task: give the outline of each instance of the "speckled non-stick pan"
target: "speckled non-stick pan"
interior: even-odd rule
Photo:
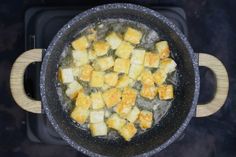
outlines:
[[[79,151],[91,156],[115,156],[119,157],[140,155],[143,156],[148,156],[159,152],[175,141],[184,130],[195,113],[199,92],[199,79],[198,62],[190,45],[186,38],[174,24],[157,12],[141,6],[130,4],[107,4],[90,9],[78,15],[66,24],[56,35],[50,44],[42,61],[42,64],[40,78],[41,102],[49,120],[55,129],[67,143]],[[68,115],[64,112],[60,103],[59,97],[56,90],[58,65],[60,57],[63,50],[67,44],[74,40],[74,35],[80,30],[81,30],[90,24],[108,18],[121,18],[139,22],[144,24],[155,30],[158,30],[161,34],[169,43],[174,54],[172,54],[177,64],[177,68],[179,79],[179,83],[175,90],[175,98],[169,111],[165,117],[161,120],[159,124],[145,133],[135,137],[130,142],[126,142],[123,140],[107,140],[92,137],[89,132],[83,131],[71,124],[71,120]],[[13,92],[13,96],[16,88],[12,88]],[[20,103],[17,99],[15,96],[15,100]],[[13,69],[12,75],[14,75],[14,71]],[[14,80],[10,83],[14,84]],[[30,56],[29,59],[33,60]]]

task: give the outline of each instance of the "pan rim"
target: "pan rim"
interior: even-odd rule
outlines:
[[[194,116],[197,104],[199,93],[200,84],[199,83],[200,80],[199,75],[198,63],[193,50],[187,39],[179,29],[170,21],[165,17],[156,11],[139,5],[127,3],[112,3],[110,4],[100,5],[93,8],[87,10],[79,14],[72,19],[59,30],[59,31],[54,37],[47,49],[44,57],[42,63],[40,74],[40,89],[41,99],[43,106],[45,112],[50,122],[53,126],[58,134],[71,146],[77,150],[87,155],[92,156],[105,156],[100,154],[93,152],[77,144],[74,140],[69,138],[59,126],[56,120],[51,114],[51,112],[47,104],[46,92],[44,87],[46,78],[45,79],[45,74],[50,55],[51,55],[53,47],[54,47],[56,42],[61,38],[57,38],[62,36],[64,31],[69,28],[69,26],[74,24],[77,21],[86,17],[88,14],[95,13],[98,11],[106,9],[130,9],[138,11],[146,12],[159,19],[166,25],[175,32],[175,34],[179,37],[181,41],[185,46],[189,53],[193,66],[195,82],[194,96],[193,98],[191,107],[188,114],[185,119],[185,120],[178,129],[171,137],[158,147],[154,149],[135,156],[148,156],[153,155],[159,152],[164,149],[176,140],[183,132],[186,128],[193,116]]]

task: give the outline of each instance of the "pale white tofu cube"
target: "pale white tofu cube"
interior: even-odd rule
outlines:
[[[72,83],[74,80],[73,72],[71,68],[59,68],[59,80],[63,83],[65,84]]]
[[[90,123],[97,123],[105,121],[104,120],[104,110],[93,110],[91,111],[90,112]]]
[[[133,123],[128,123],[122,127],[119,131],[120,135],[127,141],[130,141],[131,139],[131,137],[132,139],[137,132],[137,129],[135,127]]]
[[[113,32],[109,34],[106,38],[106,40],[110,45],[112,49],[117,49],[121,43],[122,41],[122,39],[116,34],[118,33]]]
[[[82,52],[85,52],[88,47],[89,47],[89,43],[86,37],[84,36],[81,37],[77,39],[72,42],[72,47],[76,50],[78,50]]]
[[[133,106],[133,108],[128,114],[126,118],[129,122],[134,123],[138,118],[140,112],[139,108],[135,106],[134,108]]]
[[[160,69],[164,71],[166,72],[164,73],[170,73],[176,70],[176,65],[177,65],[173,59],[169,58],[164,58],[166,59],[161,60],[160,65]]]
[[[114,71],[120,73],[124,73],[128,74],[130,66],[130,60],[129,59],[125,59],[117,58],[115,61],[114,67]]]
[[[96,59],[96,60],[93,65],[95,69],[100,71],[104,71],[112,67],[113,67],[114,63],[114,61],[112,57],[110,56],[108,57],[104,57]]]
[[[93,71],[92,74],[90,82],[90,86],[93,87],[102,87],[104,84],[104,72],[98,71]]]
[[[131,62],[133,64],[138,64],[143,65],[145,54],[145,50],[141,49],[134,49],[132,53]]]
[[[108,130],[106,125],[105,122],[102,122],[98,123],[91,123],[89,126],[89,127],[91,131],[92,136],[103,136],[107,135],[107,132]]]
[[[76,81],[74,81],[67,86],[68,88],[67,87],[65,94],[66,92],[66,95],[71,99],[75,99],[73,98],[77,97],[78,92],[82,89],[82,86]]]
[[[144,69],[143,65],[135,64],[131,64],[129,72],[129,77],[135,80],[139,77],[143,70]]]
[[[149,111],[145,110],[142,110],[139,115],[139,119],[138,117],[140,128],[143,130],[150,128],[151,128],[153,121],[153,113]]]
[[[118,80],[118,81],[116,85],[117,88],[124,88],[128,86],[132,86],[134,82],[134,80],[129,77],[130,76],[125,75],[121,76]]]
[[[96,53],[93,49],[90,49],[88,52],[88,57],[90,61],[93,61],[97,58]]]
[[[79,77],[80,71],[80,67],[73,67],[72,70],[74,78],[75,77]]]
[[[115,54],[119,57],[124,59],[128,59],[130,56],[130,55],[132,52],[134,48],[135,47],[130,44],[130,43],[123,41],[119,46],[116,51]]]
[[[122,127],[125,125],[126,121],[125,119],[120,118],[118,114],[115,113],[113,114],[107,119],[106,123],[108,127],[116,130],[119,131],[121,128]]]
[[[118,74],[116,73],[112,73],[114,72],[105,74],[105,78],[104,76],[105,80],[105,83],[110,86],[115,86],[117,84],[118,80]]]
[[[96,110],[96,109],[100,109],[104,107],[105,105],[105,104],[102,97],[102,93],[100,92],[95,92],[97,93],[93,93],[91,94],[92,108]]]
[[[73,62],[74,62],[76,66],[80,66],[88,63],[89,61],[88,57],[88,53],[86,52],[82,52],[74,51],[72,52]]]
[[[128,27],[128,28],[124,35],[124,40],[128,41],[134,44],[139,44],[142,37],[142,32],[130,27]]]
[[[73,119],[77,122],[82,125],[83,124],[85,123],[89,115],[89,110],[85,108],[76,106],[71,113],[71,115],[70,115],[72,119]]]
[[[167,41],[159,41],[161,42],[157,42],[156,45],[155,45],[161,59],[168,58],[170,54],[170,51],[169,46]]]

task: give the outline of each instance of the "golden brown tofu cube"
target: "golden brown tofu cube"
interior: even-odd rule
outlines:
[[[72,83],[74,80],[73,72],[71,68],[66,68],[62,69],[64,68],[59,68],[59,80],[63,83],[65,84]]]
[[[150,86],[154,86],[154,79],[152,74],[150,70],[144,70],[141,75],[141,83],[144,85]]]
[[[128,74],[130,66],[130,60],[128,59],[123,59],[119,58],[115,60],[114,69],[114,71],[120,73],[124,73]]]
[[[87,64],[82,66],[81,65],[80,76],[79,74],[79,79],[83,81],[88,81],[86,82],[90,81],[92,72],[93,71],[93,67],[91,65]]]
[[[124,40],[128,41],[134,44],[139,44],[142,37],[142,32],[130,27],[129,26],[125,34],[124,35]]]
[[[127,104],[122,101],[115,107],[116,114],[117,113],[118,113],[120,117],[125,118],[127,114],[131,111],[132,107],[130,104]]]
[[[93,71],[92,74],[90,82],[90,86],[93,87],[102,87],[104,84],[104,72],[98,71]]]
[[[119,131],[121,128],[122,127],[125,125],[126,121],[127,120],[125,120],[121,118],[120,118],[118,114],[115,113],[113,114],[107,119],[106,123],[108,127],[116,130]]]
[[[133,106],[133,108],[128,114],[126,118],[129,122],[134,123],[138,118],[140,112],[139,108],[135,106],[134,108]]]
[[[128,59],[130,56],[130,55],[132,52],[134,48],[135,47],[130,44],[130,43],[123,41],[119,46],[116,51],[115,54],[119,57],[124,59]]]
[[[146,54],[145,52],[144,65],[145,67],[158,68],[160,59],[159,55],[156,53],[147,52]]]
[[[129,72],[129,77],[135,80],[139,77],[143,70],[144,69],[143,65],[135,64],[131,64]]]
[[[107,42],[103,41],[96,41],[98,42],[94,42],[93,47],[94,51],[95,51],[97,56],[102,56],[108,53],[108,52],[110,48],[110,46]]]
[[[174,96],[174,92],[173,85],[164,85],[164,84],[158,87],[158,92],[160,100],[168,100],[173,98]]]
[[[66,92],[65,92],[67,96],[71,99],[72,99],[76,98],[79,92],[82,88],[82,86],[76,81],[73,82],[69,84],[67,90],[66,88]]]
[[[169,46],[167,41],[161,41],[156,43],[156,48],[159,53],[159,55],[161,59],[168,58],[170,54],[170,51]]]
[[[125,75],[121,76],[118,80],[116,87],[119,88],[123,88],[129,86],[133,86],[131,85],[135,82],[129,77],[130,76]]]
[[[118,80],[118,74],[116,73],[109,73],[105,74],[105,78],[104,76],[105,80],[105,83],[110,86],[115,86],[117,84]]]
[[[143,85],[140,93],[141,95],[142,96],[146,98],[152,100],[150,99],[154,99],[157,94],[157,88],[155,86],[151,86]]]
[[[77,105],[73,110],[70,116],[71,116],[71,118],[75,120],[77,122],[82,125],[83,124],[85,123],[89,115],[89,110],[85,108],[81,107],[77,107]]]
[[[114,61],[112,57],[110,56],[108,57],[103,57],[96,59],[96,60],[93,65],[95,69],[100,71],[104,71],[112,67],[113,67],[114,63]]]
[[[176,70],[176,64],[174,60],[170,58],[164,58],[166,59],[162,59],[160,63],[160,69],[164,71],[166,73],[170,73]]]
[[[91,131],[92,136],[103,136],[107,135],[107,131],[108,132],[106,124],[103,122],[99,122],[101,123],[93,123],[89,124],[89,127]]]
[[[124,102],[124,103],[132,106],[135,105],[137,95],[137,91],[134,89],[130,87],[125,87],[127,88],[124,88],[122,95],[122,102]]]
[[[84,95],[86,94],[81,90],[80,90],[76,99],[76,106],[79,107],[86,109],[89,109],[91,104],[91,100],[89,96],[88,95]]]
[[[105,105],[105,104],[102,97],[102,93],[100,92],[95,92],[97,93],[93,93],[91,94],[92,108],[96,110],[96,109],[100,109],[104,107]]]
[[[110,45],[112,49],[117,49],[121,43],[122,41],[122,40],[117,33],[113,32],[111,32],[106,38],[106,40]]]
[[[105,114],[104,110],[94,110],[90,111],[90,123],[95,123],[104,122],[104,112]]]
[[[89,43],[86,37],[84,36],[81,37],[77,39],[72,42],[72,47],[76,50],[82,51],[81,52],[81,53],[85,51],[87,51],[85,50],[89,47]]]
[[[153,113],[149,111],[145,110],[142,110],[139,115],[139,119],[138,117],[140,128],[143,130],[150,128],[151,128],[153,121]]]
[[[135,127],[133,123],[128,123],[122,127],[119,131],[120,135],[127,141],[130,141],[133,136],[137,133],[137,129]]]
[[[156,84],[159,86],[164,83],[167,77],[167,74],[162,70],[158,69],[157,71],[153,73],[153,77]]]
[[[110,108],[119,103],[121,99],[121,91],[119,89],[115,88],[112,88],[106,91],[102,94],[103,99],[107,107]]]

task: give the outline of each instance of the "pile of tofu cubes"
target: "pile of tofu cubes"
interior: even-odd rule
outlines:
[[[96,30],[93,29],[90,34],[81,36],[71,43],[73,49],[72,54],[73,62],[71,67],[63,68],[59,66],[59,78],[61,82],[67,86],[66,95],[75,102],[75,106],[71,114],[71,118],[80,124],[88,124],[88,127],[91,131],[92,136],[106,136],[109,130],[116,130],[126,141],[130,141],[133,136],[137,133],[137,129],[145,130],[152,127],[153,121],[153,111],[142,110],[136,106],[136,100],[138,93],[148,101],[158,97],[161,100],[168,100],[173,98],[173,86],[165,83],[168,73],[175,71],[176,63],[170,57],[170,50],[167,41],[160,41],[155,44],[155,51],[151,52],[141,48],[135,48],[141,41],[143,34],[140,30],[131,27],[127,27],[123,35],[113,31],[109,32],[103,40],[97,40],[96,35]],[[81,81],[88,83],[89,87],[100,89],[93,93],[86,94],[84,88],[81,84]],[[133,88],[136,81],[140,81],[142,85],[140,92]],[[114,55],[109,55],[108,51],[113,51]]]

